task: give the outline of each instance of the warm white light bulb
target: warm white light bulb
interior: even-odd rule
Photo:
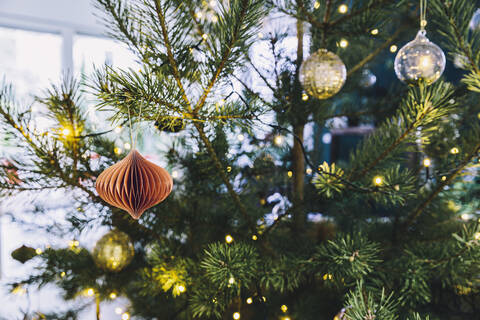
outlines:
[[[338,12],[342,14],[344,14],[348,12],[348,6],[344,4],[340,5],[338,8]]]
[[[429,158],[425,158],[423,161],[423,164],[425,167],[429,167],[431,164],[431,160]]]
[[[379,176],[375,176],[373,181],[376,186],[381,186],[383,183],[383,178]]]
[[[276,135],[274,138],[274,144],[278,146],[282,145],[284,141],[284,137],[281,135]]]
[[[182,293],[186,291],[186,290],[185,286],[181,285],[178,285],[177,288],[180,293]]]
[[[341,48],[345,48],[348,47],[349,43],[346,39],[341,39],[339,43],[339,44]]]
[[[458,154],[459,153],[459,149],[457,147],[453,147],[452,149],[451,147],[450,153],[453,154]]]

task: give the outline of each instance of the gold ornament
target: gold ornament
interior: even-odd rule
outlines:
[[[326,99],[338,93],[346,81],[347,73],[345,65],[339,57],[333,53],[325,49],[320,49],[303,62],[300,69],[299,79],[307,93],[319,99]]]
[[[397,77],[403,82],[410,84],[416,84],[421,81],[425,81],[427,84],[431,84],[438,80],[444,71],[446,63],[444,52],[435,44],[426,37],[426,30],[420,30],[414,40],[408,43],[400,49],[395,59],[394,67]]]
[[[134,256],[134,248],[131,239],[127,234],[116,229],[114,229],[103,236],[96,244],[93,251],[93,257],[95,262],[98,267],[108,271],[116,272],[120,271],[128,265],[132,260]]]

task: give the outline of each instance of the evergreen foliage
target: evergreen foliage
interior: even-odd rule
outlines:
[[[479,1],[461,0],[429,0],[427,32],[441,45],[452,59],[461,55],[464,71],[450,71],[433,85],[404,86],[397,82],[377,84],[373,89],[358,86],[363,68],[392,74],[392,54],[386,53],[392,44],[403,44],[414,36],[418,23],[418,1],[369,0],[339,1],[241,0],[219,1],[207,11],[205,1],[183,0],[96,0],[100,16],[114,38],[125,44],[137,55],[140,70],[121,70],[111,66],[100,66],[80,84],[69,76],[36,99],[53,125],[47,133],[37,131],[31,109],[16,102],[12,87],[5,83],[0,93],[0,122],[3,129],[23,152],[0,165],[0,196],[7,197],[23,194],[48,194],[48,190],[60,190],[73,195],[71,208],[66,209],[66,224],[43,225],[44,230],[65,237],[102,226],[115,227],[129,234],[135,244],[135,259],[123,271],[112,273],[95,266],[90,252],[82,247],[50,248],[33,259],[41,262],[38,272],[11,285],[34,286],[56,284],[70,301],[92,288],[97,302],[109,300],[112,292],[129,298],[131,315],[140,319],[230,319],[238,311],[243,319],[345,319],[349,320],[398,319],[477,319],[480,306],[480,221],[478,213],[478,162],[480,139],[478,94],[480,90],[480,31],[469,29],[469,21]],[[157,124],[173,128],[182,120],[182,134],[175,138],[164,155],[170,169],[181,173],[169,198],[134,222],[126,213],[103,202],[94,191],[94,178],[125,155],[118,151],[111,130],[95,131],[84,112],[83,90],[95,95],[98,109],[115,126],[127,127],[130,122],[153,128]],[[349,69],[346,86],[334,98],[319,101],[304,96],[297,76],[304,54],[307,24],[311,32],[311,49],[326,48],[340,56]],[[312,149],[304,141],[305,126],[313,124],[318,128],[330,128],[333,119],[345,119],[349,125],[374,124],[376,129],[357,145],[347,160],[329,164],[321,159],[316,133]],[[42,316],[48,319],[76,319],[83,307]],[[257,43],[266,44],[268,64],[261,64],[251,48]],[[283,47],[295,32],[296,51],[293,56]],[[260,25],[269,20],[273,31],[259,37]],[[37,207],[30,214],[48,217],[48,209]],[[274,136],[282,134],[289,143],[274,145]],[[350,42],[347,49],[337,45],[342,37]],[[349,4],[347,13],[336,10],[341,4]]]

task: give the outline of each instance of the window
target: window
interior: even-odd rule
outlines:
[[[13,84],[18,97],[22,98],[36,94],[38,94],[48,86],[52,81],[57,82],[61,74],[61,53],[62,39],[60,35],[5,28],[0,28],[0,75],[9,83]]]
[[[135,55],[124,45],[110,39],[81,35],[77,35],[74,39],[73,52],[74,70],[76,75],[80,74],[84,74],[88,75],[92,72],[94,67],[100,67],[105,64],[112,65],[118,68],[125,69],[131,67],[133,68],[137,66],[135,62]]]

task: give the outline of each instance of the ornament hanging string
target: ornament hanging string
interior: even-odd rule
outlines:
[[[427,4],[427,0],[420,0],[420,27],[422,31],[425,30],[425,26],[427,25],[426,14]]]
[[[128,115],[129,119],[129,129],[130,139],[130,143],[133,147],[133,142],[132,125],[130,109],[129,105],[127,104]]]
[[[137,126],[135,130],[135,140],[133,144],[133,149],[136,149],[136,145],[138,138],[139,126],[137,122]],[[143,109],[143,99],[140,103],[140,107],[139,111],[138,118],[141,119],[141,117]]]
[[[135,133],[133,133],[133,129],[131,117],[130,107],[128,104],[127,106],[129,121],[129,125],[130,139],[130,143],[133,149],[136,149],[136,145],[138,138],[138,124],[135,130]],[[140,118],[142,113],[143,106],[143,102],[141,102],[139,111],[138,118]]]

